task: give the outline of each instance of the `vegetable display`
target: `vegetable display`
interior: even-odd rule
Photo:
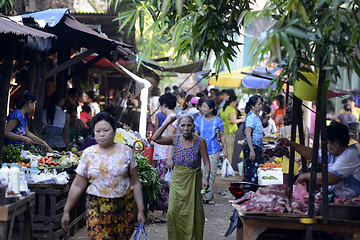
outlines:
[[[160,177],[156,171],[156,169],[152,166],[149,163],[148,157],[144,157],[141,153],[135,152],[134,154],[137,164],[139,178],[142,185],[144,197],[149,203],[153,201],[157,202],[158,204],[159,200],[158,195],[162,193],[160,191],[161,187],[161,181]]]
[[[21,152],[20,146],[17,146],[10,144],[6,146],[3,146],[2,150],[2,154],[1,157],[2,163],[13,163],[20,162],[24,159],[21,157],[20,158]]]

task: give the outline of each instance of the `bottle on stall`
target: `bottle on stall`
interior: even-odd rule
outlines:
[[[33,158],[31,162],[30,163],[30,179],[34,181],[36,180],[36,177],[38,173],[38,162],[36,158]]]
[[[9,181],[11,188],[11,190],[15,192],[15,194],[20,194],[20,171],[17,163],[12,163],[9,172]]]
[[[9,174],[10,168],[9,170],[8,165],[7,163],[3,163],[1,168],[0,171],[0,178],[3,177],[5,178],[8,184],[8,187],[6,188],[6,192],[9,191]]]

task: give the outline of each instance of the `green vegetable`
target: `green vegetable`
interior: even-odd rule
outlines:
[[[1,159],[2,163],[13,163],[22,161],[23,159],[24,158],[20,157],[21,153],[21,149],[20,146],[17,145],[17,146],[10,144],[6,146],[3,146],[2,151]]]
[[[262,179],[269,180],[278,180],[276,177],[272,176],[263,176]]]
[[[149,203],[153,201],[159,204],[159,200],[158,196],[162,193],[160,192],[161,186],[161,181],[160,177],[156,171],[156,168],[153,167],[148,161],[149,161],[148,157],[144,157],[141,153],[135,152],[134,155],[135,159],[136,159],[139,178],[142,185],[144,199]]]

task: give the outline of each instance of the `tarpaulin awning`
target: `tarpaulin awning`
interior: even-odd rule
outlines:
[[[21,24],[9,18],[4,17],[0,17],[0,34],[17,36],[21,37],[25,39],[25,47],[37,51],[46,51],[50,49],[52,45],[52,40],[56,38],[56,36],[52,34],[35,29]]]
[[[167,72],[186,73],[194,73],[202,70],[204,62],[205,61],[202,61],[194,63],[181,66],[173,67],[167,67],[160,65],[160,64],[147,61],[143,61],[142,63],[155,70],[159,70],[165,72],[165,71]]]
[[[20,15],[24,23],[28,25],[37,25],[34,26],[57,35],[59,40],[64,41],[71,41],[89,49],[98,46],[103,50],[107,49],[107,55],[112,54],[115,56],[116,54],[125,59],[129,59],[133,55],[129,48],[133,48],[126,44],[109,38],[95,31],[76,20],[71,14],[69,9],[51,9],[43,11]]]

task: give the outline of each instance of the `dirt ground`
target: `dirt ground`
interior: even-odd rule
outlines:
[[[204,205],[205,214],[206,220],[205,219],[204,238],[202,239],[211,240],[220,240],[224,239],[229,240],[236,240],[236,230],[228,237],[224,237],[225,234],[229,226],[230,221],[229,219],[233,212],[233,209],[229,203],[229,200],[233,200],[234,198],[230,193],[228,189],[230,182],[240,181],[240,178],[238,174],[234,177],[223,179],[222,180],[220,171],[219,170],[215,180],[215,184],[214,188],[215,192],[214,200],[215,204],[213,205]],[[153,212],[149,212],[145,227],[146,232],[150,240],[155,239],[160,239],[164,240],[168,239],[167,236],[167,230],[166,223],[154,223],[151,219],[161,215],[161,211],[157,211]],[[67,239],[76,240],[88,240],[86,229],[86,227],[78,230],[74,236]]]

